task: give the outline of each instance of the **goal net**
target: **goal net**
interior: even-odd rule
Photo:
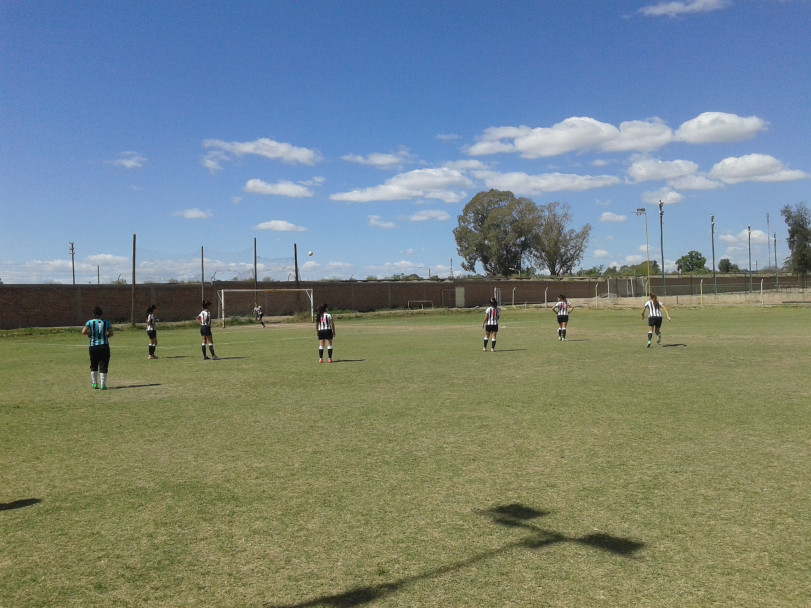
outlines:
[[[218,314],[224,327],[226,318],[250,318],[255,317],[255,308],[260,305],[265,316],[283,316],[307,313],[314,319],[314,310],[313,289],[225,289],[217,291],[218,299]]]

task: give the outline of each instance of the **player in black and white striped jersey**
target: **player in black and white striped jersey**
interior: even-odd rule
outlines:
[[[487,351],[488,340],[490,340],[491,352],[495,352],[496,341],[497,337],[500,312],[495,298],[490,298],[490,306],[486,309],[482,327],[485,331],[483,351]]]
[[[148,359],[158,359],[155,354],[157,343],[156,320],[154,312],[158,308],[154,303],[147,308],[146,331],[149,341],[148,351],[149,351]]]
[[[656,293],[650,293],[649,299],[645,304],[642,313],[644,319],[646,310],[648,315],[647,347],[650,348],[654,330],[657,336],[657,344],[661,343],[662,335],[660,329],[663,321],[662,314],[663,310],[669,322],[671,319],[666,307],[658,299]]]
[[[336,333],[332,315],[328,311],[330,307],[325,303],[318,306],[316,317],[316,323],[317,335],[319,342],[319,347],[318,351],[319,355],[319,363],[323,363],[324,346],[327,345],[328,363],[332,363],[333,348],[332,343]]]
[[[200,324],[200,332],[202,340],[202,344],[201,346],[204,360],[212,359],[215,360],[219,359],[214,353],[213,338],[211,328],[212,317],[208,307],[212,306],[210,301],[203,301],[202,304],[203,309],[197,317],[197,319]],[[210,359],[206,353],[206,345],[208,345],[211,356]]]
[[[567,334],[567,326],[570,312],[573,310],[573,306],[568,302],[564,294],[560,294],[557,299],[557,301],[553,308],[553,312],[557,315],[558,326],[558,339],[565,342]]]

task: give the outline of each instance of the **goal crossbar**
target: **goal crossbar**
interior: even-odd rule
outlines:
[[[249,293],[256,295],[261,294],[280,293],[296,293],[306,295],[309,305],[309,313],[312,320],[314,317],[314,306],[313,289],[307,288],[293,288],[289,289],[223,289],[217,291],[221,322],[223,327],[225,326],[226,310],[226,297],[228,294]]]

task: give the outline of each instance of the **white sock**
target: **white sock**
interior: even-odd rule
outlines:
[[[97,384],[97,373],[96,371],[92,371],[90,372],[91,378],[91,383],[93,384]]]
[[[106,386],[106,382],[107,374],[105,373],[101,373],[99,374],[100,380],[100,386]]]

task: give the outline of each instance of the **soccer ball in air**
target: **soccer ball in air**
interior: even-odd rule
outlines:
[[[313,255],[313,251],[308,251],[308,256],[312,257]]]

